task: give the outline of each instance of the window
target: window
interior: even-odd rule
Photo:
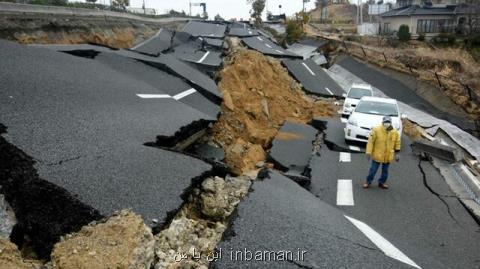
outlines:
[[[372,101],[360,101],[355,111],[355,112],[369,114],[380,115],[389,116],[393,116],[397,117],[398,116],[398,112],[396,104],[380,102]]]
[[[451,19],[433,19],[429,20],[418,20],[417,23],[417,33],[437,33],[450,32],[454,32],[455,26],[454,21]]]
[[[349,92],[347,97],[349,98],[358,99],[362,98],[364,96],[372,96],[372,92],[371,91],[367,89],[357,88],[351,88]]]
[[[390,33],[390,23],[384,23],[383,29],[383,33]]]

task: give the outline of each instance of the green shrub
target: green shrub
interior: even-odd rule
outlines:
[[[411,34],[410,34],[408,25],[404,25],[404,24],[400,26],[398,33],[398,37],[400,41],[409,41],[411,38]]]
[[[294,20],[289,20],[287,21],[286,32],[286,41],[290,44],[294,43],[302,37],[303,33],[302,23],[298,21]]]

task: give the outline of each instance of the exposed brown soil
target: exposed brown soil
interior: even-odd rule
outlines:
[[[154,258],[154,238],[150,230],[144,223],[141,217],[128,210],[124,210],[117,215],[112,216],[107,222],[83,227],[80,232],[67,236],[63,241],[56,244],[51,256],[53,268],[60,268],[70,269],[74,268],[97,269],[117,268],[119,269],[142,268],[149,268],[153,262]]]
[[[346,41],[343,43],[344,38],[341,34],[331,33],[326,33],[324,29],[319,29],[319,24],[307,25],[306,30],[307,35],[311,36],[327,38],[331,40],[332,45],[336,43],[337,51],[346,52],[365,61],[379,66],[383,68],[387,68],[416,76],[419,79],[437,87],[439,86],[435,71],[439,76],[444,94],[450,98],[453,102],[470,114],[472,119],[478,119],[480,116],[480,100],[470,100],[466,90],[459,82],[467,85],[480,96],[480,64],[470,53],[463,49],[459,48],[434,48],[425,42],[414,40],[406,42],[397,42],[398,44],[393,47],[386,42],[385,38],[358,36],[353,36],[356,41]],[[345,49],[344,44],[349,48]]]
[[[403,119],[405,120],[402,120],[403,126],[403,133],[413,140],[418,140],[422,138],[422,134],[418,128],[420,128],[419,126],[407,119]]]
[[[38,31],[31,33],[20,32],[13,35],[16,41],[22,44],[75,44],[94,43],[117,48],[128,48],[132,47],[139,36],[145,39],[151,36],[155,33],[155,30],[150,28],[141,29],[141,33],[137,28],[128,27],[126,28],[115,28],[106,30],[96,29],[89,29],[85,31],[76,30],[72,31],[48,32],[42,31]]]
[[[0,238],[0,268],[5,269],[28,269],[39,268],[42,264],[38,261],[30,261],[22,259],[21,253],[18,249],[16,245],[10,242],[9,240]]]
[[[314,102],[306,97],[299,84],[290,77],[287,70],[277,60],[254,51],[241,49],[230,56],[225,67],[220,73],[219,87],[224,96],[224,102],[222,106],[222,113],[218,121],[212,129],[214,141],[226,149],[226,163],[238,175],[254,169],[257,162],[265,160],[265,150],[269,148],[272,140],[285,120],[304,123],[311,121],[314,116],[332,116],[334,111],[331,105],[323,101]]]

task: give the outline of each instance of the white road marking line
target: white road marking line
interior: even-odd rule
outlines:
[[[267,48],[272,48],[269,44],[265,44],[265,46],[269,47]]]
[[[310,72],[312,76],[316,76],[316,75],[303,61],[302,65]]]
[[[262,38],[257,36],[256,38],[261,41],[263,41],[263,39]]]
[[[173,97],[175,100],[179,100],[183,98],[196,92],[196,90],[192,88],[183,92],[173,96]]]
[[[333,93],[329,88],[325,87],[325,90],[329,93],[331,94],[329,95],[333,95]]]
[[[349,145],[349,149],[355,151],[360,151],[360,148],[357,146],[355,146]]]
[[[352,180],[348,179],[339,179],[337,185],[337,205],[342,206],[354,206]]]
[[[346,218],[355,226],[374,244],[388,256],[392,258],[414,267],[421,269],[418,265],[409,258],[402,252],[378,233],[366,224],[360,221],[345,215]]]
[[[148,42],[153,39],[159,36],[163,29],[160,29],[155,35],[150,38],[131,48],[133,50],[134,50]]]
[[[139,97],[145,99],[156,99],[169,98],[173,98],[169,95],[165,94],[135,94]]]
[[[210,51],[207,51],[200,60],[197,61],[197,63],[202,63],[210,53]]]
[[[285,53],[279,50],[274,50],[277,52],[281,54],[285,54]]]
[[[342,123],[347,123],[348,121],[348,119],[342,117],[341,120]]]
[[[351,162],[351,153],[345,152],[340,152],[339,158],[339,162]]]

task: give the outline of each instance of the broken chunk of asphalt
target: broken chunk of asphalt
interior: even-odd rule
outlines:
[[[228,34],[228,36],[245,37],[258,36],[259,34],[257,31],[257,30],[246,27],[247,28],[239,27],[230,27]]]
[[[269,56],[287,58],[302,58],[302,57],[286,50],[280,46],[265,37],[255,36],[253,37],[248,37],[242,38],[243,43],[244,43],[250,48],[257,51]]]
[[[345,140],[345,125],[337,118],[314,118],[310,124],[320,131],[322,131],[325,135],[324,142],[330,150],[336,151],[345,152],[357,153],[365,151],[365,143],[360,143],[350,142],[351,145],[347,144]]]
[[[307,185],[309,176],[309,163],[312,155],[313,147],[313,142],[316,138],[317,130],[308,125],[286,121],[277,134],[272,142],[272,146],[268,155],[269,159],[274,165],[278,169],[287,173],[285,175],[290,177],[294,180],[303,185]]]
[[[415,140],[411,146],[414,154],[421,155],[427,155],[439,158],[451,162],[449,163],[454,163],[459,161],[463,159],[463,155],[461,151],[457,148],[441,144],[438,142],[430,141],[423,139],[419,140]]]
[[[184,26],[183,31],[192,35],[192,36],[199,37],[204,37],[221,38],[225,37],[226,27],[225,25],[217,23],[212,23],[196,21],[190,21]]]
[[[36,253],[43,258],[48,257],[53,246],[63,235],[77,231],[83,226],[94,220],[98,220],[102,217],[99,212],[90,206],[83,203],[63,189],[51,183],[40,178],[34,166],[35,161],[18,148],[8,143],[3,136],[0,136],[0,180],[1,192],[14,210],[18,224],[16,230],[26,234],[31,240]],[[23,234],[17,234],[15,238],[23,238]]]
[[[343,98],[344,90],[320,67],[311,60],[299,60],[285,59],[281,61],[286,68],[287,68],[289,72],[295,79],[301,83],[306,92],[317,95],[321,96],[330,97],[334,97],[339,99]]]
[[[187,80],[191,84],[196,85],[203,95],[218,104],[221,102],[222,95],[219,90],[215,82],[209,77],[197,69],[179,60],[174,56],[170,54],[162,54],[158,57],[153,57],[126,50],[120,50],[115,53],[120,55],[141,61],[165,71],[181,77]]]
[[[133,47],[132,46],[132,50],[151,55],[158,55],[171,47],[171,45],[174,33],[167,29],[160,29],[154,36],[147,40]]]
[[[184,96],[184,92],[190,92],[192,88],[187,82],[176,76],[149,65],[130,58],[125,57],[112,53],[102,52],[94,59],[106,65],[112,69],[121,73],[133,79],[146,83],[160,91],[154,92],[145,92],[142,90],[138,90],[140,94],[160,94],[164,93],[181,102],[209,115],[213,118],[216,118],[221,108],[216,104],[208,99],[200,93],[196,91],[188,95]]]
[[[341,211],[323,202],[289,179],[272,170],[268,178],[254,182],[250,194],[237,206],[236,217],[232,218],[229,229],[222,241],[217,247],[217,251],[222,253],[221,258],[212,264],[212,268],[292,268],[292,261],[308,268],[409,268],[405,265],[385,256],[361,233],[346,219]]]
[[[173,152],[146,147],[142,144],[157,135],[172,136],[180,127],[201,119],[213,120],[209,116],[173,99],[142,99],[137,97],[138,89],[148,92],[158,92],[156,88],[118,72],[99,62],[31,46],[24,46],[0,40],[0,82],[0,94],[8,98],[0,98],[0,122],[9,128],[3,137],[7,143],[21,150],[29,159],[36,171],[29,170],[26,176],[11,182],[3,175],[1,181],[7,180],[8,187],[7,200],[13,208],[20,223],[24,223],[29,236],[35,242],[42,255],[48,256],[48,248],[62,235],[101,215],[106,216],[125,208],[131,208],[142,217],[149,226],[161,225],[170,212],[175,212],[183,202],[181,196],[192,183],[192,178],[212,169],[210,165],[198,159]],[[30,179],[34,172],[38,173],[39,180]],[[9,195],[21,201],[17,203]]]
[[[197,144],[193,146],[193,152],[199,156],[203,159],[207,159],[219,162],[223,161],[225,158],[225,152],[223,148],[212,145],[205,143],[201,143],[203,144]]]

